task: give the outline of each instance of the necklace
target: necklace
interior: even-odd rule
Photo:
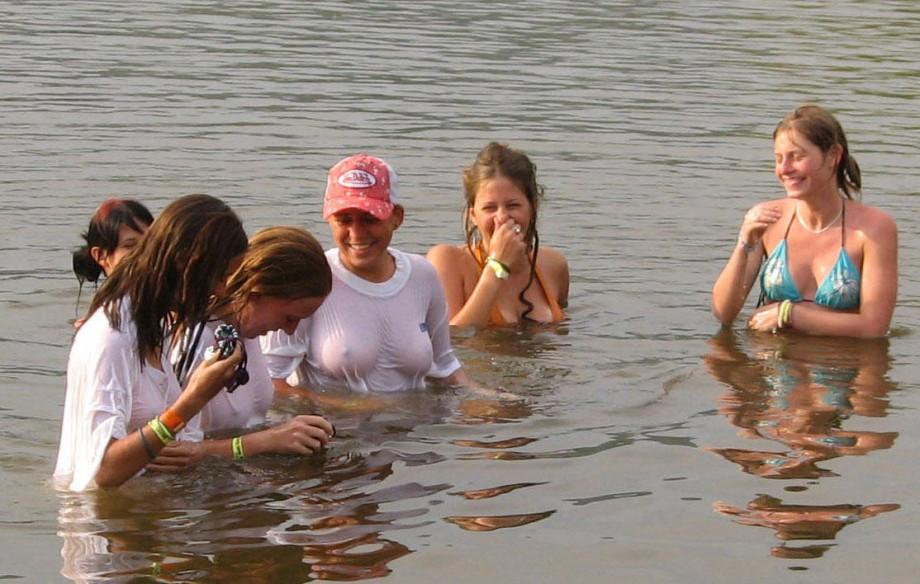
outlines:
[[[798,213],[798,204],[796,204],[796,217],[800,225],[808,231],[814,234],[820,234],[826,231],[836,223],[841,218],[844,208],[845,203],[842,203],[840,210],[835,218],[825,226],[819,229],[814,229],[805,224],[800,213]]]

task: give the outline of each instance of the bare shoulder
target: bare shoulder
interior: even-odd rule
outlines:
[[[891,215],[879,208],[867,205],[860,202],[853,201],[848,203],[847,218],[848,224],[864,232],[870,237],[874,239],[895,237],[897,233],[896,223]]]
[[[465,251],[463,247],[449,244],[437,244],[428,251],[426,256],[429,261],[437,267],[440,265],[449,265],[450,263],[460,261],[463,253]]]
[[[559,275],[568,274],[568,264],[566,259],[562,253],[554,248],[545,247],[541,247],[539,251],[541,269],[549,274]]]

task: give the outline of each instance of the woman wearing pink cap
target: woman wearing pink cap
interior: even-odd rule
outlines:
[[[452,384],[468,384],[468,380],[451,348],[447,304],[436,272],[423,256],[404,253],[389,247],[393,234],[403,222],[404,210],[397,200],[398,180],[394,169],[382,159],[364,153],[341,160],[329,171],[322,215],[328,221],[337,247],[325,252],[334,276],[332,291],[312,317],[303,320],[292,335],[278,330],[262,338],[262,346],[271,375],[279,391],[291,390],[289,384],[313,388],[340,385],[359,392],[387,392],[424,388],[426,377],[440,378]]]

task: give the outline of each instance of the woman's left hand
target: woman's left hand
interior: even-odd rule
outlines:
[[[184,472],[195,466],[204,458],[205,454],[204,450],[200,442],[178,441],[165,446],[159,453],[156,458],[146,466],[147,470],[151,471],[167,473],[179,473]]]
[[[764,332],[771,332],[776,333],[779,329],[779,303],[773,303],[756,309],[748,321],[748,327],[754,330]]]

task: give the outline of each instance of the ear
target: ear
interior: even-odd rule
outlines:
[[[403,222],[404,218],[404,208],[400,205],[395,205],[390,219],[394,222],[393,225],[394,230],[399,228]]]
[[[103,248],[99,246],[93,246],[89,248],[89,253],[92,258],[102,269],[107,276],[110,271],[109,253]]]

